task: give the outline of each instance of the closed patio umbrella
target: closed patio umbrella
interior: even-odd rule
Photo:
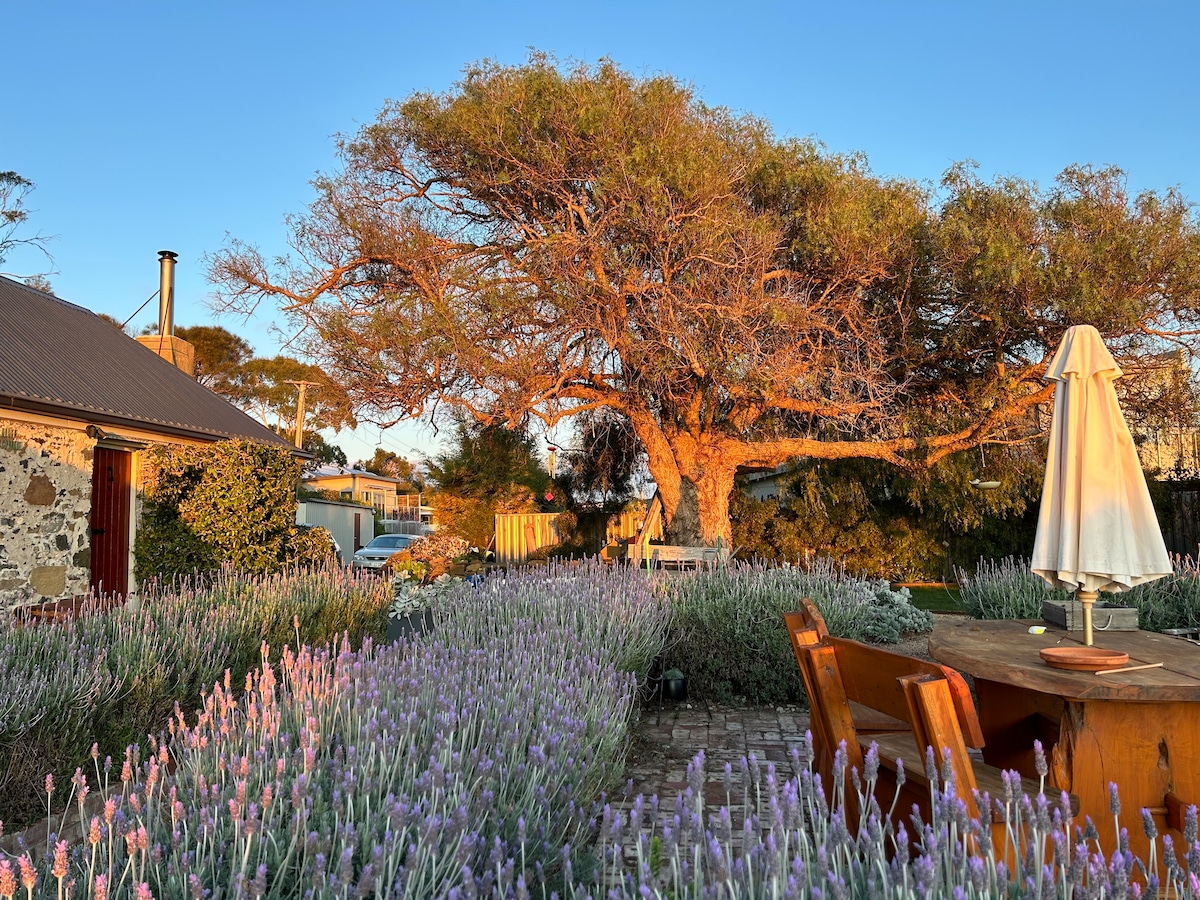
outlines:
[[[1113,382],[1122,372],[1093,326],[1079,324],[1068,329],[1044,377],[1056,381],[1048,456],[1031,568],[1052,586],[1072,590],[1083,605],[1085,644],[1092,645],[1091,610],[1098,591],[1119,592],[1173,572],[1134,443],[1120,409]]]

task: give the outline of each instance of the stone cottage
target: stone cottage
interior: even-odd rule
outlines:
[[[191,378],[191,347],[172,335],[169,323],[163,334],[134,340],[88,310],[0,276],[0,478],[0,609],[88,594],[125,595],[134,588],[133,543],[137,530],[137,492],[140,452],[153,443],[207,443],[236,437],[286,446],[288,442]]]

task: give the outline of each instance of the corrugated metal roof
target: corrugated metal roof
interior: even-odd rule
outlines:
[[[7,408],[62,415],[100,424],[133,426],[166,435],[210,440],[237,437],[288,446],[287,441],[88,310],[0,276],[0,413]]]

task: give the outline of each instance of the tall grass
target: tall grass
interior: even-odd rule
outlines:
[[[46,854],[0,858],[0,898],[164,898],[611,898],[1000,898],[1164,896],[1171,899],[1200,896],[1200,855],[1195,808],[1189,810],[1182,847],[1152,839],[1152,858],[1138,861],[1124,848],[1099,848],[1088,823],[1072,821],[1067,799],[1020,795],[1015,777],[1000,802],[1007,824],[1001,845],[993,846],[991,828],[967,817],[952,784],[938,785],[936,762],[925,760],[934,787],[931,821],[894,817],[873,798],[879,761],[872,751],[855,779],[857,802],[848,804],[840,753],[836,788],[829,795],[796,752],[791,779],[753,757],[725,767],[725,806],[709,805],[703,755],[688,768],[686,789],[675,798],[638,798],[628,812],[592,801],[619,769],[623,734],[635,695],[635,669],[657,653],[666,624],[665,607],[642,576],[585,569],[509,575],[438,598],[433,635],[385,647],[262,650],[262,666],[249,674],[241,691],[228,676],[206,693],[197,715],[177,710],[165,735],[111,767],[92,760],[70,785],[82,812],[86,790],[105,789],[107,800],[75,848],[52,839]]]
[[[874,795],[880,758],[872,749],[847,803],[844,753],[838,753],[836,788],[828,792],[795,751],[790,779],[752,756],[724,767],[724,805],[709,803],[703,753],[688,766],[686,788],[672,798],[637,798],[627,811],[603,804],[589,817],[587,774],[605,761],[586,746],[630,697],[631,679],[608,669],[579,697],[527,685],[537,653],[461,655],[436,641],[419,653],[402,645],[372,653],[291,652],[256,676],[239,702],[225,686],[213,690],[195,726],[181,726],[142,761],[132,751],[109,801],[78,848],[59,844],[42,857],[0,861],[0,897],[13,897],[19,872],[30,900],[70,896],[105,898],[463,898],[771,898],[1082,898],[1155,896],[1177,900],[1200,897],[1200,854],[1195,806],[1189,810],[1180,847],[1152,833],[1150,858],[1137,860],[1126,847],[1099,847],[1091,823],[1072,819],[1068,797],[1020,794],[1018,777],[1006,778],[1005,794],[981,802],[1001,807],[1006,828],[996,843],[990,826],[967,816],[951,781],[940,782],[932,755],[925,762],[933,786],[929,821],[883,807]],[[467,685],[437,685],[429,666],[460,665]],[[1119,824],[1119,802],[1113,786],[1113,814]],[[483,695],[500,686],[499,700]]]
[[[1044,580],[1030,570],[1027,562],[1018,558],[1009,557],[1001,560],[981,560],[974,575],[959,569],[957,575],[960,586],[960,602],[967,613],[977,618],[990,619],[1014,619],[1041,618],[1043,600],[1050,599],[1065,602],[1071,599],[1069,592],[1059,589],[1051,589]]]
[[[799,777],[787,778],[752,755],[737,767],[725,764],[725,806],[706,802],[704,754],[699,754],[688,768],[686,789],[672,803],[639,797],[628,812],[607,806],[597,826],[601,867],[590,880],[571,882],[566,898],[740,898],[853,898],[899,900],[999,898],[1133,898],[1144,896],[1193,900],[1200,895],[1200,849],[1195,806],[1188,811],[1183,846],[1173,847],[1167,836],[1160,841],[1150,830],[1152,857],[1136,860],[1124,842],[1120,848],[1100,848],[1090,821],[1073,821],[1067,796],[1022,795],[1017,775],[1006,776],[1005,796],[983,799],[1002,808],[1006,826],[999,844],[994,843],[990,826],[967,816],[951,780],[940,783],[932,755],[925,762],[932,781],[932,811],[928,822],[883,808],[874,796],[880,758],[872,748],[862,773],[855,773],[855,803],[849,805],[843,785],[845,754],[838,752],[838,787],[830,796],[795,751],[791,762]],[[1119,802],[1113,785],[1114,818],[1119,816]],[[731,807],[746,811],[733,816]]]
[[[280,659],[250,673],[240,697],[228,677],[207,694],[197,719],[177,710],[167,741],[152,745],[143,760],[134,748],[108,807],[93,819],[84,845],[64,853],[57,877],[51,856],[42,862],[37,896],[52,897],[69,877],[89,896],[376,897],[511,896],[528,880],[556,877],[563,848],[579,838],[599,789],[619,777],[627,728],[637,691],[637,675],[621,666],[646,667],[660,649],[666,610],[641,574],[584,569],[572,575],[522,573],[459,589],[437,598],[435,631],[417,643],[339,651],[284,648]]]
[[[1139,608],[1139,627],[1145,630],[1160,631],[1168,629],[1200,629],[1200,563],[1190,557],[1176,556],[1173,561],[1173,575],[1137,586],[1117,599]]]

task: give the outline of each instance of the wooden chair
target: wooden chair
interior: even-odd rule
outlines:
[[[926,748],[933,747],[941,773],[943,752],[948,751],[957,794],[973,817],[983,816],[1002,831],[998,807],[980,811],[974,791],[987,791],[994,799],[1004,795],[1001,771],[972,756],[968,750],[983,748],[982,732],[969,689],[960,673],[948,667],[829,635],[819,611],[805,598],[801,611],[784,616],[809,700],[814,748],[814,766],[828,792],[834,788],[834,753],[844,741],[848,767],[863,772],[865,754],[874,741],[880,758],[880,806],[889,809],[897,784],[898,760],[902,760],[906,779],[896,809],[904,817],[914,804],[928,817],[930,801],[930,783],[925,770]],[[1021,788],[1032,793],[1037,786],[1027,782]],[[847,791],[847,799],[853,801],[853,791]]]
[[[803,676],[805,664],[801,657],[804,647],[829,641],[830,636],[822,616],[810,599],[803,597],[800,611],[785,614],[785,621],[797,660]],[[889,714],[878,708],[853,698],[848,700],[852,720],[859,736],[912,731],[908,718]],[[913,659],[913,663],[930,675],[948,673],[955,679],[953,699],[963,727],[967,729],[971,747],[982,748],[983,740],[968,688],[957,672],[949,668]]]

